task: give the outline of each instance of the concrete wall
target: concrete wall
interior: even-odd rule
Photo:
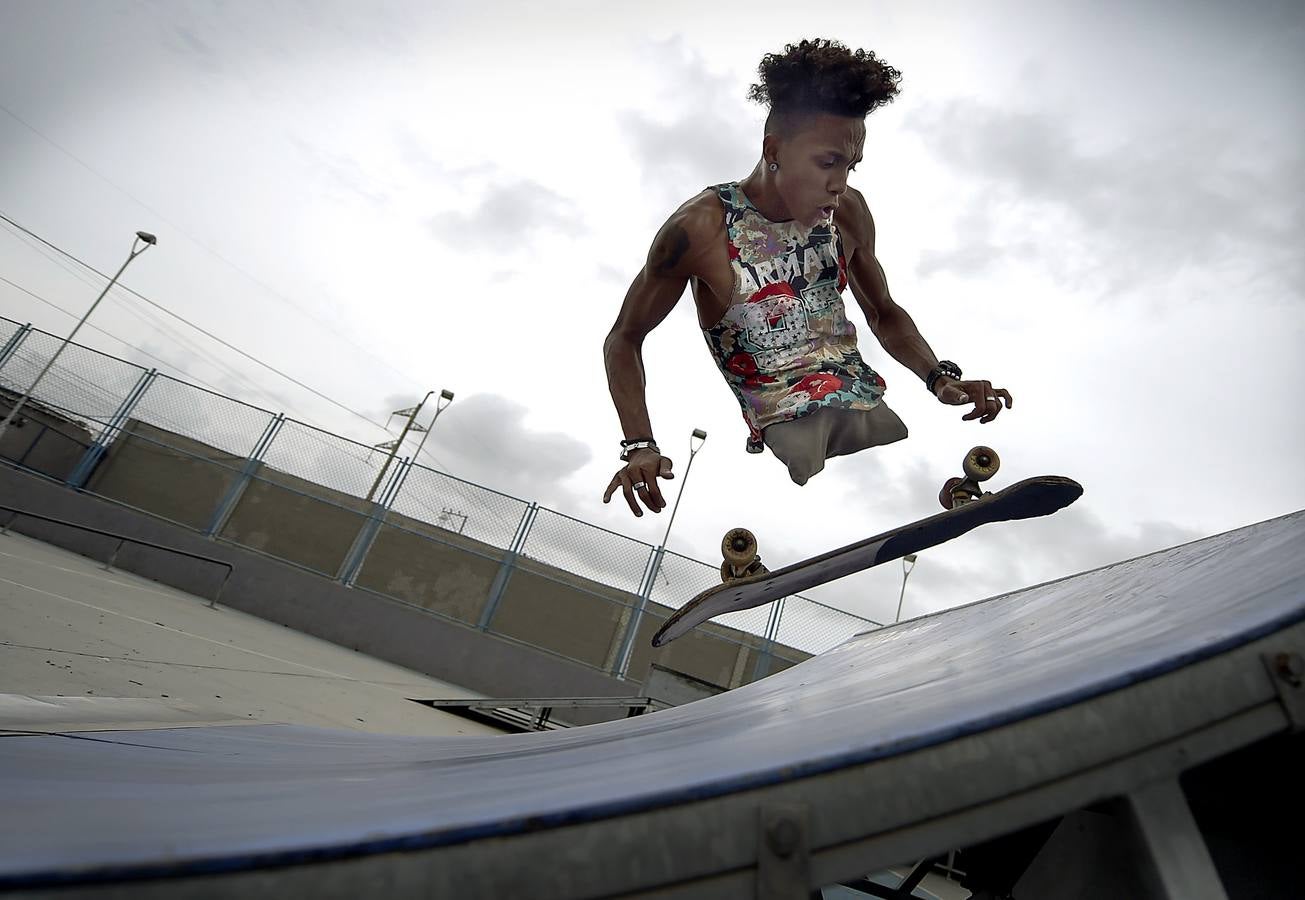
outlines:
[[[86,490],[177,524],[155,533],[194,540],[211,549],[232,544],[254,551],[260,571],[280,560],[325,577],[331,591],[348,590],[334,581],[350,551],[369,533],[379,506],[259,464],[247,480],[240,475],[246,461],[218,449],[131,419],[89,480]],[[592,667],[602,673],[616,666],[627,624],[639,599],[635,595],[523,556],[510,559],[507,552],[435,525],[390,512],[376,530],[351,596],[383,595],[474,629],[488,616],[489,632]],[[654,603],[648,608],[634,646],[626,693],[634,694],[654,661],[726,690],[753,679],[762,642],[757,636],[712,623],[655,652],[647,642],[671,611]],[[123,567],[202,594],[213,580],[191,562],[165,558],[155,551],[127,548],[122,558]],[[307,610],[285,611],[288,600],[260,596],[264,589],[250,582],[241,607],[278,622],[310,615]],[[808,656],[790,648],[775,647],[788,660],[768,659],[763,674]],[[193,534],[210,527],[223,503],[231,503],[214,541]],[[348,628],[319,621],[305,631],[322,637],[324,628],[347,639]],[[378,636],[367,653],[408,665],[390,654]],[[83,538],[92,554],[106,552],[103,539]],[[497,605],[491,610],[496,580],[508,576]],[[428,674],[466,684],[454,671]],[[525,679],[536,694],[549,682]],[[550,686],[543,693],[557,695],[560,689]]]
[[[219,505],[236,479],[245,460],[211,446],[136,420],[128,420],[86,484],[87,489],[97,494],[198,530],[206,529]]]
[[[360,587],[397,598],[472,626],[479,623],[506,552],[467,539],[443,529],[409,520],[402,527],[388,524],[381,527],[355,583]]]
[[[564,581],[557,577],[567,575],[531,559],[519,559],[493,621],[495,630],[521,640],[530,640],[600,668],[609,668],[614,664],[613,649],[623,632],[624,613],[638,598],[625,592],[592,582],[579,588],[574,583],[585,581],[574,576]]]
[[[491,696],[636,696],[640,685],[624,682],[587,667],[427,613],[401,602],[344,586],[254,552],[200,536],[156,518],[7,467],[0,467],[0,502],[231,562],[234,571],[222,597],[222,604]],[[211,596],[223,573],[215,567],[173,555],[127,548],[119,559],[120,567],[202,596]],[[114,543],[103,537],[21,518],[12,529],[91,557],[105,558]]]
[[[93,436],[84,424],[69,419],[29,401],[23,407],[18,416],[0,439],[0,458],[22,461],[23,466],[54,478],[64,479],[71,473],[93,441]],[[7,416],[18,398],[7,391],[0,391],[0,420]]]
[[[312,492],[304,490],[310,483],[260,465],[220,533],[221,537],[333,577],[339,573],[349,550],[366,522],[372,505],[362,499],[342,494],[326,499],[320,486],[311,484]]]

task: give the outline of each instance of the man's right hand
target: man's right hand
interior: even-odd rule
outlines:
[[[641,517],[643,513],[639,501],[656,514],[667,506],[658,485],[657,478],[673,479],[672,460],[651,449],[641,449],[631,454],[628,462],[614,476],[603,497],[604,504],[608,502],[619,488],[635,516]]]

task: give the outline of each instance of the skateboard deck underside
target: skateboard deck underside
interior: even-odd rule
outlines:
[[[651,641],[654,647],[662,646],[705,621],[727,613],[749,609],[877,565],[941,544],[986,523],[1048,516],[1076,501],[1084,490],[1074,479],[1058,476],[1041,476],[1027,479],[963,505],[861,541],[767,573],[727,582],[701,592],[670,617]]]

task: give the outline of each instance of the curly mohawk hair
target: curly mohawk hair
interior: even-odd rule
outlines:
[[[767,53],[757,67],[761,82],[751,86],[747,97],[770,107],[772,119],[805,113],[827,113],[849,117],[864,118],[872,111],[894,99],[899,90],[901,72],[879,60],[873,52],[861,49],[852,51],[837,40],[815,39],[787,45],[782,54]]]

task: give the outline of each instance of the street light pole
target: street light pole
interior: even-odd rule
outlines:
[[[704,430],[695,428],[691,434],[690,443],[690,456],[663,539],[662,545],[655,549],[652,568],[640,592],[638,604],[627,627],[621,648],[618,654],[615,671],[618,677],[622,679],[626,676],[632,655],[634,641],[637,635],[645,609],[650,597],[665,554],[666,545],[679,503],[682,498],[694,457],[705,442],[707,434]]]
[[[902,606],[904,599],[904,594],[907,578],[914,567],[917,560],[917,554],[907,554],[903,559],[903,577],[901,591],[899,597],[899,604],[894,621],[895,623],[900,621]]]
[[[58,349],[15,404],[0,425],[0,438],[2,438],[22,408],[28,401],[38,385],[102,300],[120,277],[132,260],[149,247],[157,244],[157,238],[152,234],[138,230],[130,254],[77,324],[63,341]]]
[[[690,444],[690,459],[686,467],[684,478],[682,479],[675,503],[663,538],[662,548],[665,549],[679,504],[684,492],[694,458],[705,442],[707,435],[703,429],[694,429],[691,435]],[[654,571],[654,581],[656,573]]]
[[[438,400],[435,414],[426,429],[416,451],[413,455],[412,460],[417,460],[426,440],[429,436],[440,414],[454,400],[454,393],[446,389],[442,389]]]

